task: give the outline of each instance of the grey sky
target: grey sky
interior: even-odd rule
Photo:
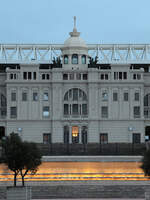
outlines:
[[[88,43],[150,43],[150,0],[0,0],[0,43],[62,43],[68,38],[68,34],[73,28],[73,16],[77,15],[77,28],[81,33],[81,37]]]

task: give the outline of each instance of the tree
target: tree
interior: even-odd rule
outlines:
[[[149,176],[150,178],[150,149],[148,150],[144,153],[144,155],[142,159],[142,163],[141,168],[143,169],[145,176]]]
[[[11,132],[10,136],[6,137],[7,138],[3,141],[2,146],[4,150],[4,155],[3,162],[7,165],[10,170],[14,172],[14,186],[16,186],[16,184],[17,176],[20,174],[22,178],[22,186],[24,186],[24,178],[30,171],[33,175],[34,174],[37,172],[38,167],[41,163],[41,154],[35,143],[28,142],[22,141],[18,134],[12,133]]]

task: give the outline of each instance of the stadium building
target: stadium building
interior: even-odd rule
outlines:
[[[62,45],[56,44],[0,44],[0,139],[12,132],[18,133],[24,140],[33,141],[39,143],[68,143],[72,144],[77,143],[81,144],[92,143],[106,144],[109,143],[145,143],[145,139],[148,140],[150,135],[150,45],[146,44],[88,44],[81,38],[76,26],[76,18],[74,18],[74,27],[72,32],[70,32],[70,36]]]

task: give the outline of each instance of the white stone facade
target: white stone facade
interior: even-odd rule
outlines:
[[[81,39],[75,27],[70,34],[70,38],[66,40],[61,49],[62,55],[61,54],[62,64],[59,66],[49,67],[52,65],[44,64],[18,63],[18,65],[6,64],[1,64],[1,67],[7,69],[0,73],[1,112],[0,127],[0,138],[13,132],[19,133],[24,140],[33,141],[40,143],[114,143],[145,143],[145,133],[148,139],[149,133],[145,131],[146,127],[150,125],[150,112],[149,114],[150,99],[148,94],[150,94],[150,73],[144,69],[145,65],[149,69],[149,65],[113,64],[100,64],[89,63],[88,47],[85,42]],[[145,97],[145,105],[144,102],[144,95]]]

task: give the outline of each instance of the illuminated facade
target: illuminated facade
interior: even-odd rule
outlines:
[[[147,139],[149,138],[150,126],[150,54],[150,45],[88,45],[80,38],[80,34],[77,30],[75,21],[73,31],[63,45],[0,45],[0,96],[0,138],[12,132],[17,132],[24,140],[33,141],[40,143],[145,143],[145,134]]]

